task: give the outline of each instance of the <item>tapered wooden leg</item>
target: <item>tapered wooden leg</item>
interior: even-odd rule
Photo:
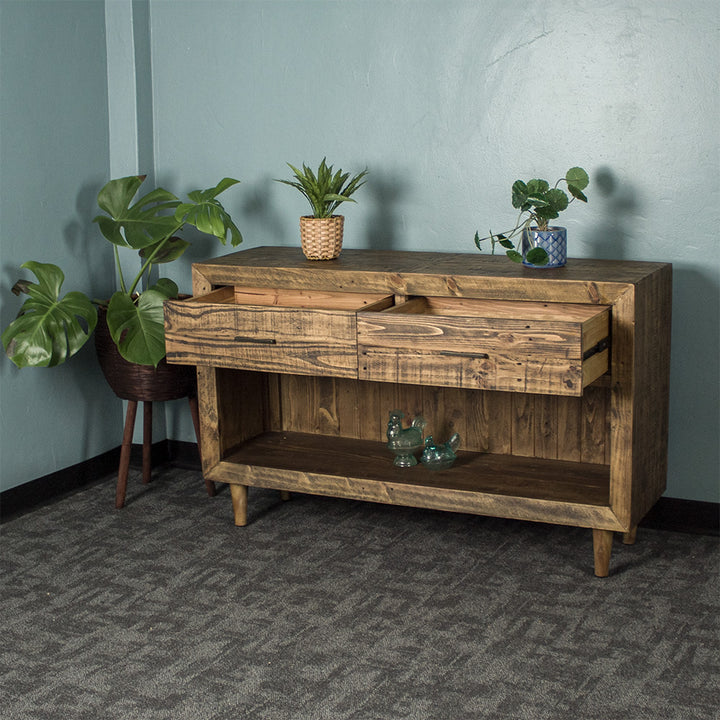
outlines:
[[[198,401],[197,396],[189,396],[188,400],[189,402],[194,429],[197,443],[198,451],[202,464],[202,453],[199,414]],[[212,497],[216,495],[216,488],[215,483],[205,476],[205,484],[208,495]]]
[[[124,506],[126,491],[132,440],[137,408],[137,401],[128,401],[123,437],[121,448],[120,460],[116,490],[115,507],[119,509]]]
[[[598,577],[607,577],[609,573],[609,569],[613,538],[613,531],[609,530],[593,529],[593,539],[594,559],[595,575]]]
[[[143,401],[143,440],[142,463],[143,474],[142,481],[145,485],[151,481],[152,460],[151,452],[152,448],[152,402],[148,401]]]
[[[637,526],[633,526],[628,532],[623,534],[623,543],[630,545],[634,544],[636,540],[637,530]]]
[[[230,484],[235,526],[245,526],[247,523],[247,518],[248,490],[247,486],[235,484]]]

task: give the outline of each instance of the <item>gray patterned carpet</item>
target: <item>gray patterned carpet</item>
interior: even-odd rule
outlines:
[[[2,572],[0,716],[6,720],[140,719],[145,720],[359,720],[504,718],[538,720],[717,720],[720,683],[718,629],[720,549],[717,538],[641,529],[636,546],[615,545],[609,579],[593,577],[590,531],[300,496],[284,504],[273,492],[251,491],[249,527],[233,527],[228,489],[208,499],[199,472],[162,468],[148,487],[132,475],[126,509],[113,510],[113,477],[0,527]]]

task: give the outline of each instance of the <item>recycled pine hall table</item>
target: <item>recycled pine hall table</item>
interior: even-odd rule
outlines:
[[[309,261],[294,247],[258,247],[193,265],[193,298],[165,303],[167,361],[197,366],[203,472],[208,481],[229,483],[236,525],[247,523],[248,486],[591,528],[596,576],[608,576],[614,532],[621,532],[626,543],[634,542],[638,524],[664,491],[666,483],[672,267],[664,263],[576,259],[559,269],[528,269],[501,256],[345,249],[335,261]],[[384,436],[389,412],[396,409],[428,419],[427,431],[440,441],[459,431],[462,441],[456,462],[449,470],[395,467]]]

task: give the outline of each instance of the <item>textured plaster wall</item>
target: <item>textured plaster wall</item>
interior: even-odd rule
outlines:
[[[558,177],[573,164],[583,165],[592,175],[588,207],[572,206],[563,219],[569,231],[571,256],[669,261],[675,267],[669,496],[718,501],[718,356],[720,192],[718,188],[719,148],[720,6],[713,0],[603,0],[592,3],[514,0],[444,1],[174,2],[151,0],[155,168],[159,182],[182,188],[212,184],[227,174],[244,182],[226,195],[228,205],[244,232],[247,245],[298,245],[297,217],[305,210],[301,196],[271,180],[287,176],[285,162],[317,164],[323,156],[349,170],[370,169],[370,181],[360,192],[358,205],[346,206],[346,246],[474,252],[474,230],[502,230],[514,221],[508,191],[516,177]],[[224,252],[221,247],[200,241],[174,276],[189,288],[189,261]],[[187,414],[174,413],[170,423],[171,437],[193,439]]]
[[[554,177],[578,163],[592,174],[588,207],[573,206],[562,219],[569,230],[571,256],[660,260],[675,264],[669,496],[714,501],[719,499],[720,310],[720,191],[717,180],[720,163],[720,7],[715,0],[600,0],[594,3],[512,0],[433,1],[363,0],[149,0],[28,0],[0,3],[0,199],[0,311],[4,328],[20,306],[9,291],[21,262],[32,258],[60,263],[67,273],[66,289],[76,285],[97,296],[110,291],[111,260],[91,224],[96,192],[108,176],[141,171],[177,191],[213,184],[226,174],[244,181],[225,195],[227,204],[245,234],[246,247],[263,244],[298,245],[297,217],[306,210],[299,195],[271,179],[288,175],[285,162],[317,164],[323,156],[349,170],[370,169],[369,181],[346,211],[346,246],[474,252],[474,230],[502,230],[514,221],[508,190],[516,177]],[[0,363],[0,489],[7,489],[117,446],[122,419],[121,406],[104,384],[89,346],[71,364],[51,370],[17,370],[7,361]],[[201,238],[172,275],[189,289],[191,261],[226,251]],[[177,440],[194,439],[185,403],[169,404],[168,433]]]
[[[66,273],[64,290],[82,289],[93,297],[108,293],[113,285],[112,255],[97,243],[94,235],[95,195],[108,176],[108,130],[104,3],[86,0],[55,2],[26,0],[0,3],[0,237],[0,324],[4,329],[15,316],[23,300],[12,295],[10,289],[20,275],[19,265],[27,260],[58,263]],[[0,490],[4,490],[90,458],[118,445],[122,434],[121,408],[104,381],[90,344],[68,364],[50,369],[17,369],[5,356],[0,362]]]

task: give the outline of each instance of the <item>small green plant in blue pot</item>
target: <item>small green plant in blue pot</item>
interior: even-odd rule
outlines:
[[[477,247],[482,250],[482,243],[489,240],[494,255],[497,244],[505,249],[507,256],[515,262],[522,262],[525,266],[535,268],[556,268],[565,265],[567,258],[567,233],[564,227],[550,226],[550,221],[556,219],[575,199],[587,203],[587,198],[583,192],[589,183],[589,175],[583,168],[573,167],[551,187],[545,179],[533,179],[528,181],[516,180],[512,187],[512,206],[520,211],[515,227],[502,233],[491,233],[482,239],[476,231],[474,240]],[[562,183],[567,186],[567,193],[558,186]]]

